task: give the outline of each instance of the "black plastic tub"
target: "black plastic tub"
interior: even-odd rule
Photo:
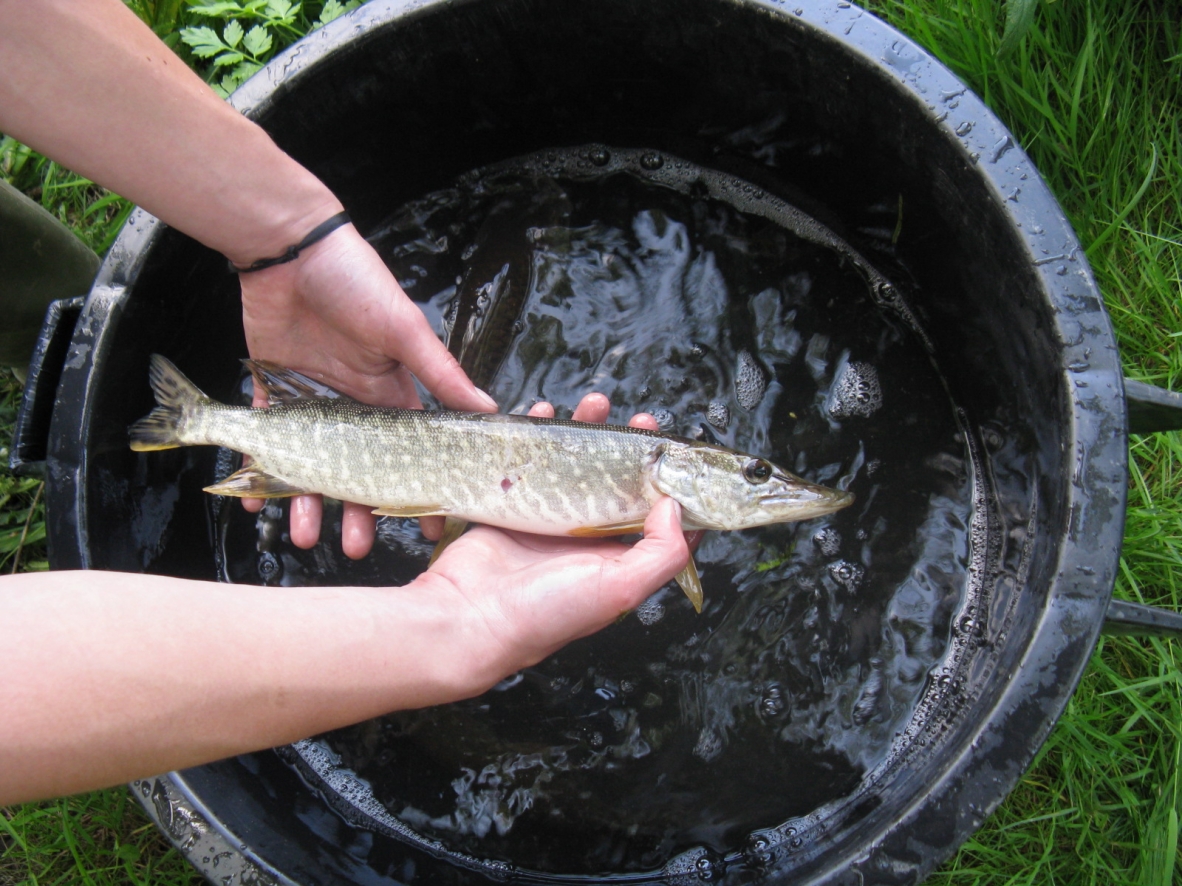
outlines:
[[[316,32],[269,65],[231,100],[338,193],[364,234],[395,207],[450,184],[469,170],[540,151],[592,145],[682,159],[745,181],[814,214],[849,244],[906,277],[906,285],[874,288],[875,310],[913,329],[946,384],[971,485],[971,522],[961,590],[943,615],[944,651],[926,681],[913,715],[877,766],[844,795],[786,820],[771,820],[725,849],[684,846],[653,871],[568,872],[458,853],[401,829],[313,745],[255,754],[137,783],[133,789],[163,829],[213,882],[349,883],[628,880],[805,883],[916,883],[949,855],[1006,796],[1039,748],[1078,683],[1108,612],[1123,530],[1127,433],[1177,425],[1170,394],[1141,390],[1128,402],[1109,320],[1075,236],[1024,152],[978,99],[917,45],[848,2],[729,0],[483,0],[413,3],[376,1]],[[237,286],[222,258],[142,213],[134,214],[106,261],[74,327],[57,389],[47,452],[49,538],[52,567],[118,569],[216,579],[221,552],[202,486],[218,468],[210,451],[139,455],[127,449],[126,427],[149,409],[148,355],[164,352],[215,397],[234,395],[244,354]],[[883,240],[884,207],[901,207],[903,225]],[[51,354],[40,387],[50,390],[57,376]],[[13,452],[35,461],[37,443],[19,442]],[[962,554],[928,551],[929,561]]]

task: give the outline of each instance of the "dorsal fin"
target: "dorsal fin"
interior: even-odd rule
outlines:
[[[264,360],[243,359],[243,363],[250,371],[255,381],[265,392],[271,405],[302,399],[318,398],[323,399],[336,399],[344,397],[340,392],[324,384],[295,371]]]

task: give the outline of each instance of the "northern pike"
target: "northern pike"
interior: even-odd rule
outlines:
[[[220,445],[251,456],[252,463],[204,491],[227,496],[271,498],[316,493],[372,506],[375,514],[408,517],[436,515],[540,534],[597,537],[639,532],[651,505],[664,494],[681,504],[683,529],[733,530],[821,516],[849,505],[853,495],[807,482],[760,457],[644,429],[522,416],[373,407],[357,402],[295,372],[263,361],[244,361],[273,404],[269,409],[232,406],[209,399],[164,356],[151,356],[150,381],[158,406],[129,428],[131,449],[144,452],[190,445]],[[693,559],[677,579],[699,612],[703,599]]]

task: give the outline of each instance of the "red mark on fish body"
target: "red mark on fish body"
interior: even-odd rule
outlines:
[[[503,492],[507,493],[514,483],[507,477],[501,481],[501,487]]]

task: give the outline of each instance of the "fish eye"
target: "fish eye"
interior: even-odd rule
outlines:
[[[757,484],[765,482],[770,478],[773,472],[772,466],[766,461],[762,459],[752,459],[745,464],[743,468],[743,474],[746,480],[753,484]]]

